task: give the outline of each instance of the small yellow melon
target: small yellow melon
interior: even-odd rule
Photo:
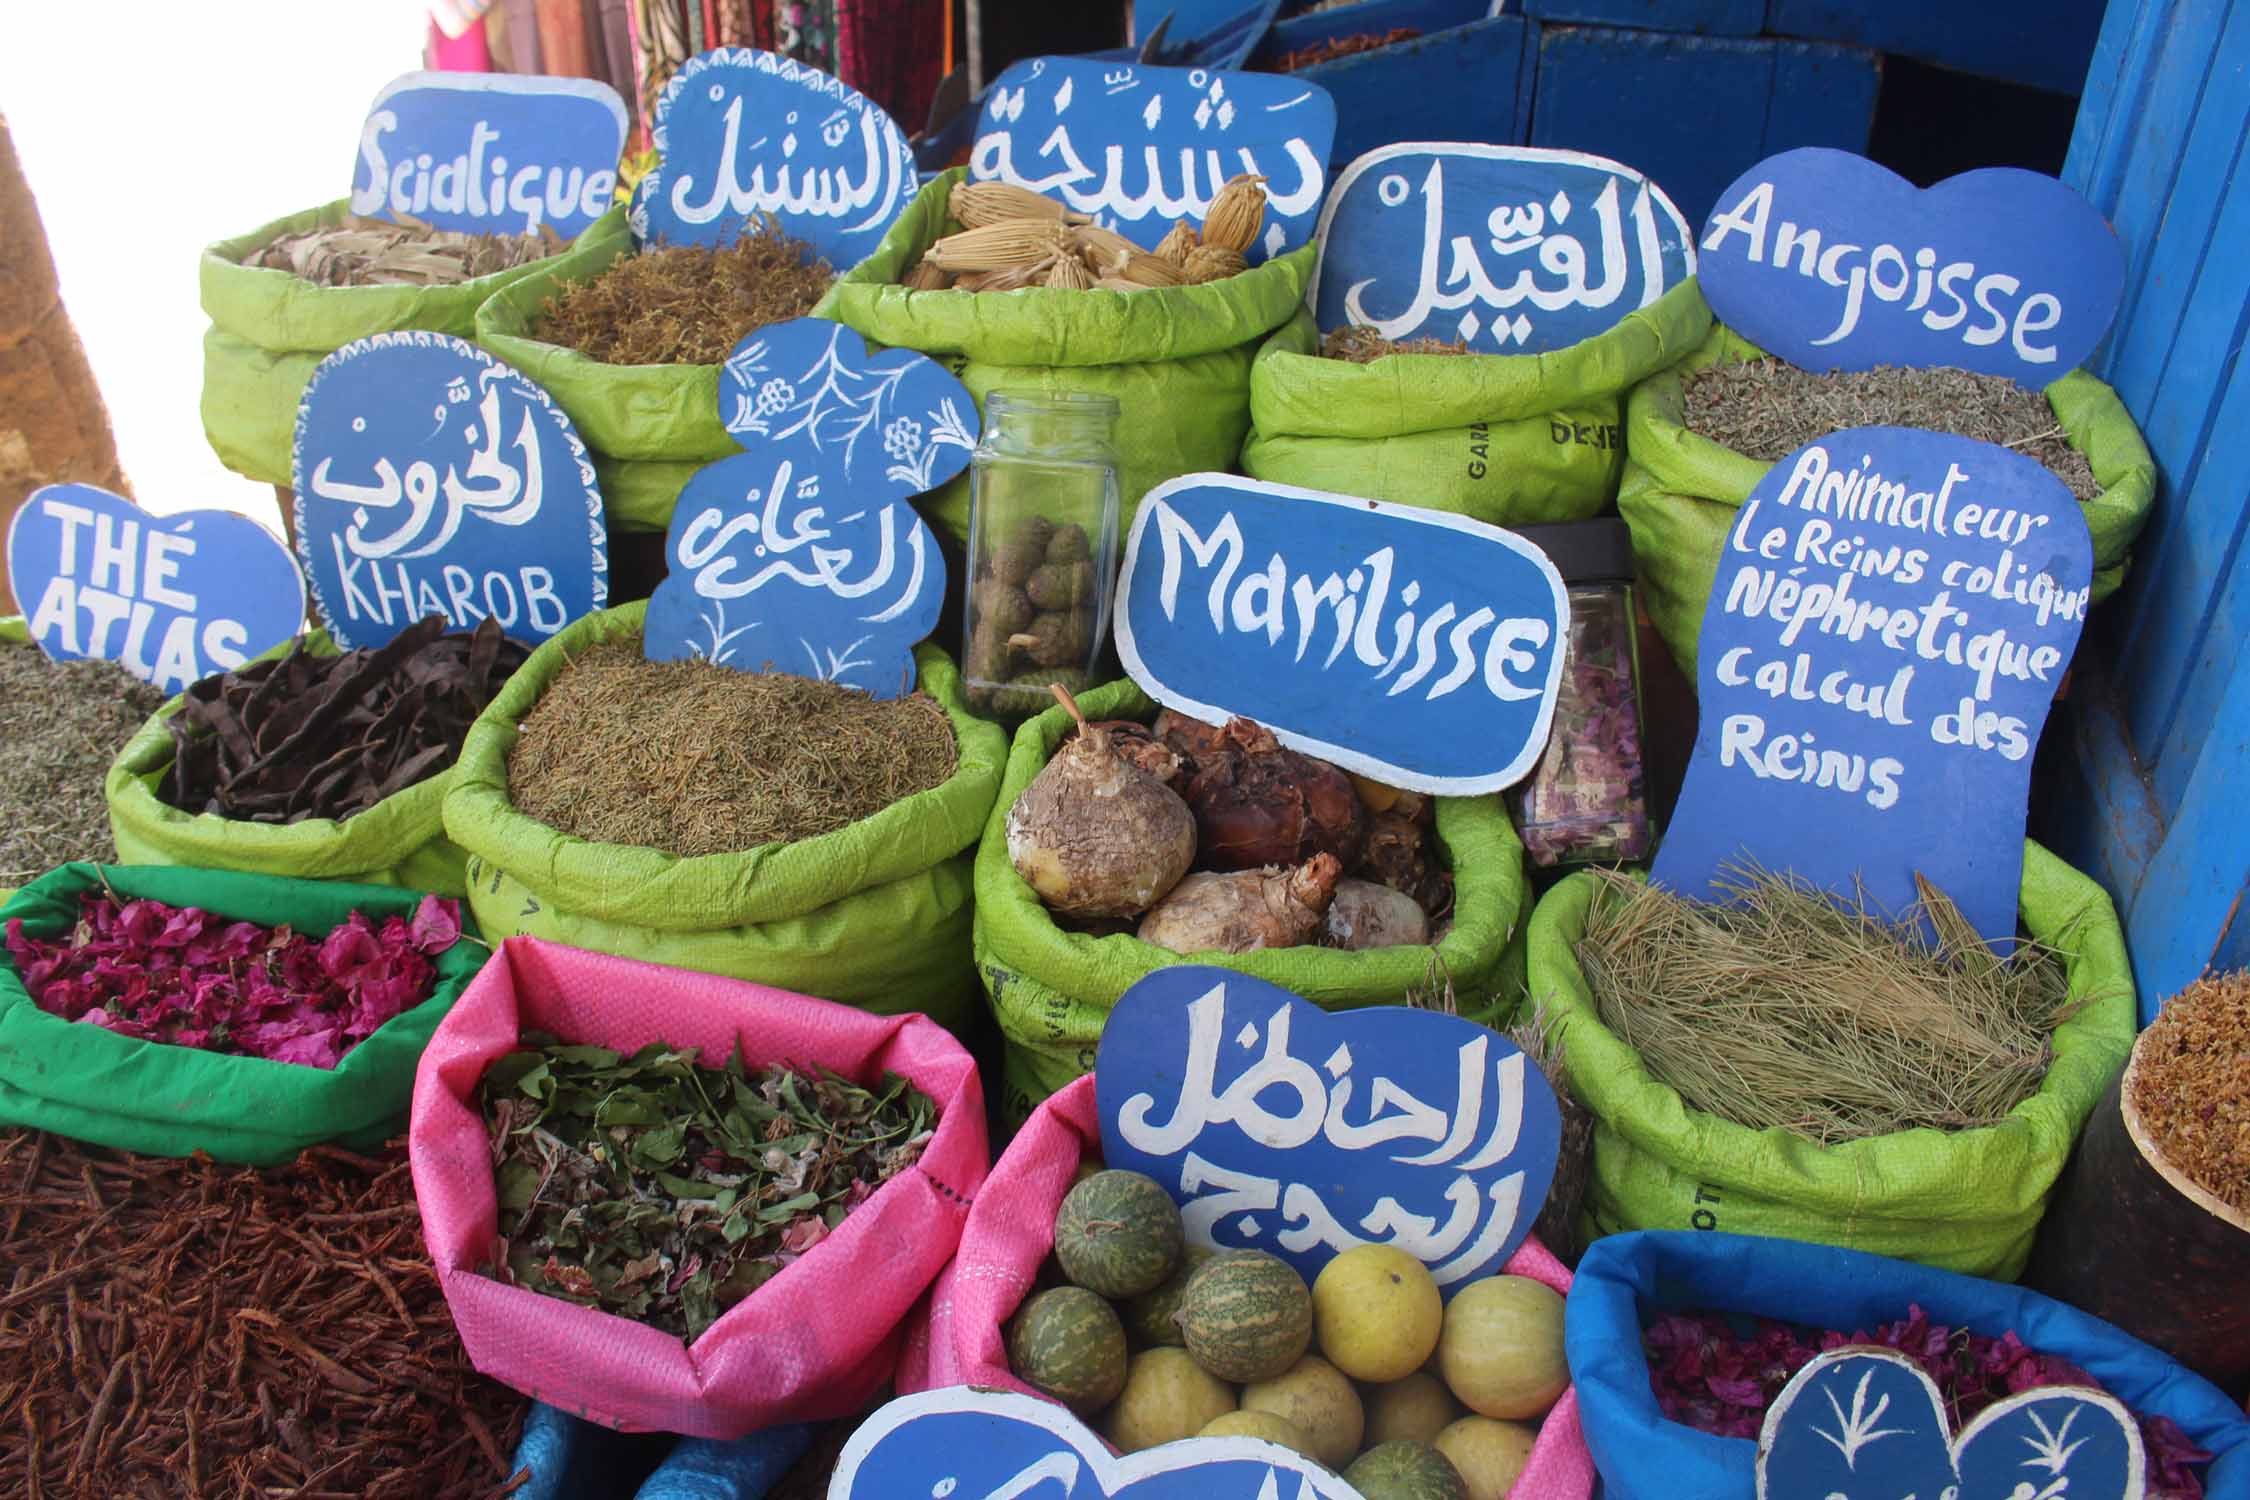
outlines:
[[[1418,1370],[1438,1344],[1444,1315],[1443,1300],[1434,1279],[1419,1259],[1393,1246],[1370,1244],[1350,1249],[1332,1259],[1317,1277],[1312,1290],[1316,1337],[1321,1354],[1353,1379],[1378,1383],[1398,1380]]]
[[[1361,1393],[1366,1416],[1365,1443],[1370,1446],[1398,1439],[1430,1444],[1445,1427],[1463,1414],[1461,1406],[1437,1375],[1418,1371],[1398,1381],[1363,1388]]]
[[[1103,1430],[1113,1444],[1127,1454],[1194,1435],[1215,1420],[1238,1407],[1235,1389],[1206,1372],[1180,1347],[1150,1349],[1131,1357],[1123,1390],[1106,1414]]]
[[[1436,1436],[1433,1446],[1453,1463],[1467,1485],[1469,1500],[1504,1500],[1526,1465],[1538,1434],[1528,1425],[1471,1415],[1450,1424]]]
[[[1243,1409],[1270,1412],[1294,1424],[1307,1437],[1319,1462],[1340,1471],[1360,1450],[1365,1418],[1357,1393],[1349,1379],[1323,1358],[1307,1354],[1281,1376],[1245,1387],[1241,1403]]]
[[[1247,1436],[1278,1444],[1306,1457],[1319,1459],[1305,1433],[1293,1423],[1269,1411],[1245,1409],[1223,1415],[1205,1426],[1198,1437]]]
[[[1447,1308],[1439,1348],[1441,1369],[1448,1388],[1473,1413],[1505,1420],[1532,1420],[1544,1414],[1570,1382],[1564,1349],[1564,1298],[1541,1282],[1520,1276],[1495,1275],[1461,1288]]]

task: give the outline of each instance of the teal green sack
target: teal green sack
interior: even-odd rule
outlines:
[[[1250,376],[1252,429],[1242,454],[1242,470],[1255,479],[1457,513],[1504,526],[1579,520],[1604,512],[1614,495],[1625,454],[1620,415],[1624,396],[1635,384],[1682,359],[1705,338],[1712,319],[1698,292],[1685,285],[1623,318],[1609,330],[1564,349],[1536,354],[1390,355],[1365,364],[1320,357],[1320,337],[1310,312],[1302,311],[1261,349]]]
[[[217,1160],[263,1166],[289,1161],[307,1147],[329,1141],[360,1150],[379,1145],[405,1129],[417,1063],[434,1030],[489,955],[466,916],[461,939],[433,960],[437,984],[430,998],[379,1027],[330,1070],[147,1041],[47,1014],[31,1000],[12,961],[0,949],[0,1121],[125,1150],[170,1157],[206,1152]],[[411,920],[423,894],[394,888],[313,882],[201,869],[79,864],[64,865],[17,892],[0,907],[0,923],[20,919],[30,937],[54,937],[76,925],[81,895],[106,886],[121,896],[203,908],[219,916],[323,937],[357,909],[377,923],[394,914]]]
[[[643,601],[586,616],[541,646],[486,709],[470,732],[444,807],[445,828],[469,856],[470,902],[493,942],[522,933],[582,948],[763,983],[888,1014],[919,1011],[958,1031],[975,1000],[970,947],[971,854],[999,784],[1006,743],[999,728],[966,712],[955,666],[934,646],[917,647],[921,686],[944,707],[956,731],[959,764],[949,780],[836,832],[795,843],[684,859],[647,847],[600,844],[565,835],[516,811],[508,794],[508,756],[523,721],[573,652],[641,629],[647,606]]]

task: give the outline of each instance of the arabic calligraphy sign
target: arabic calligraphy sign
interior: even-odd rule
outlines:
[[[304,620],[305,590],[298,568],[281,542],[245,516],[211,509],[151,516],[128,500],[90,485],[69,483],[42,487],[29,496],[9,524],[7,562],[10,587],[28,614],[28,632],[46,655],[57,662],[90,658],[112,661],[170,693],[215,672],[231,669],[296,635]]]
[[[1158,702],[1210,723],[1241,714],[1270,727],[1284,744],[1394,786],[1444,796],[1499,791],[1528,773],[1546,746],[1569,611],[1562,580],[1543,552],[1517,536],[1465,517],[1215,474],[1195,474],[1168,481],[1143,498],[1128,539],[1115,629],[1123,668]]]
[[[320,615],[340,646],[380,646],[425,615],[444,615],[450,630],[469,630],[489,615],[511,639],[534,646],[607,601],[607,531],[591,461],[569,420],[537,384],[469,343],[450,336],[418,331],[380,334],[347,345],[322,361],[307,385],[297,413],[293,462],[297,543]]]
[[[630,213],[639,242],[710,246],[733,244],[765,214],[840,270],[853,266],[874,250],[917,190],[919,180],[912,151],[899,128],[879,106],[836,78],[793,60],[753,49],[721,48],[692,57],[676,72],[658,102],[653,138],[661,160],[637,189]]]
[[[1958,436],[1898,428],[1860,428],[1828,435],[1775,464],[1738,511],[1724,542],[1698,645],[1700,723],[1681,798],[1653,869],[1658,882],[1709,900],[1722,896],[1712,878],[1744,857],[1847,894],[1859,883],[1876,906],[1897,913],[1914,902],[1917,871],[1944,892],[1988,941],[2004,947],[2014,935],[2032,754],[2091,602],[2092,542],[2080,508],[2058,479],[2030,457]]]
[[[1564,348],[1605,330],[1696,273],[1692,236],[1674,204],[1640,173],[1607,159],[1578,152],[1472,144],[1397,144],[1363,154],[1341,174],[1320,216],[1319,257],[1309,298],[1322,331],[1362,325],[1395,342],[1434,337],[1467,344],[1478,353],[1532,353]]]
[[[1310,1283],[1333,1255],[1366,1242],[1393,1245],[1425,1262],[1446,1296],[1471,1280],[1499,1272],[1529,1232],[1552,1182],[1560,1134],[1559,1107],[1544,1076],[1512,1042],[1480,1025],[1436,1011],[1388,1006],[1330,1014],[1269,983],[1213,966],[1182,965],[1155,971],[1124,993],[1106,1024],[1097,1054],[1096,1089],[1105,1164],[1151,1175],[1180,1201],[1190,1241],[1201,1245],[1263,1249],[1290,1262]]]
[[[1120,1457],[1062,1406],[1021,1394],[956,1385],[892,1400],[856,1429],[841,1451],[827,1491],[828,1500],[1015,1500],[1037,1496],[1042,1500],[1363,1500],[1359,1492],[1318,1463],[1277,1444],[1246,1437],[1197,1438],[1172,1442]]]
[[[587,79],[513,75],[414,72],[390,82],[377,96],[363,125],[349,199],[352,213],[398,222],[411,217],[443,230],[498,234],[535,233],[544,223],[566,240],[574,238],[609,209],[628,120],[622,99],[608,85]]]
[[[912,648],[935,627],[946,587],[945,560],[911,500],[961,473],[978,441],[979,413],[966,388],[934,360],[899,348],[871,357],[859,333],[824,319],[802,318],[760,329],[739,343],[721,369],[720,418],[747,451],[696,471],[675,506],[666,541],[668,575],[651,597],[643,638],[649,660],[699,658],[748,670],[780,670],[857,687],[880,699],[901,696],[915,684]]]
[[[1866,370],[1885,365],[1965,368],[2040,389],[2082,364],[2104,336],[2122,301],[2124,252],[2109,224],[2082,197],[2051,177],[2015,168],[1979,168],[1921,190],[1873,161],[1831,148],[1804,147],[1766,159],[1727,187],[1702,232],[1700,283],[1719,319],[1770,352],[1811,371]]]
[[[2019,1392],[1982,1411],[1954,1437],[1938,1387],[1916,1363],[1890,1348],[1847,1346],[1819,1355],[1790,1380],[1765,1415],[1757,1456],[1756,1500],[1790,1500],[1825,1496],[1845,1500],[1887,1500],[1900,1495],[1966,1500],[2142,1500],[2146,1479],[2144,1448],[2137,1422],[2117,1399],[2089,1386],[2051,1386]]]
[[[1336,120],[1334,101],[1319,85],[1280,75],[1111,63],[1090,59],[1047,57],[1014,64],[997,79],[984,105],[969,164],[971,179],[1004,181],[1048,196],[1151,249],[1179,219],[1200,224],[1225,180],[1245,172],[1265,175],[1268,200],[1265,227],[1247,257],[1254,264],[1308,242],[1320,207]]]

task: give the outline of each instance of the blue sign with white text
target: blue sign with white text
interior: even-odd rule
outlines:
[[[1879,366],[1958,367],[2042,388],[2082,364],[2105,335],[2121,304],[2125,274],[2124,250],[2106,221],[2085,199],[2052,177],[2016,168],[1981,168],[1922,189],[1863,157],[1829,148],[1803,147],[1773,156],[1742,175],[1721,196],[1700,238],[1700,287],[1718,319],[1767,351],[1809,371],[1865,371]]]
[[[53,660],[107,659],[171,694],[206,676],[236,667],[295,636],[304,622],[306,589],[285,544],[244,515],[210,509],[151,516],[127,499],[89,485],[70,483],[42,487],[27,497],[10,522],[7,550],[8,579],[33,641]]]
[[[1237,174],[1262,174],[1268,198],[1264,227],[1246,255],[1253,265],[1309,242],[1321,204],[1336,121],[1335,102],[1319,85],[1282,76],[1045,56],[1011,65],[990,89],[968,165],[973,181],[1000,181],[1041,193],[1150,249],[1181,219],[1199,226],[1222,185]]]
[[[1426,338],[1466,343],[1474,353],[1522,354],[1562,349],[1603,332],[1696,273],[1692,233],[1671,201],[1640,173],[1607,159],[1578,152],[1474,144],[1398,144],[1368,152],[1342,172],[1322,213],[1313,303],[1321,330],[1364,326],[1397,343]]]
[[[1127,542],[1115,639],[1124,669],[1158,702],[1210,723],[1242,715],[1270,728],[1284,744],[1390,785],[1436,795],[1473,795],[1502,790],[1528,773],[1547,744],[1569,610],[1563,583],[1545,554],[1520,538],[1467,517],[1214,474],[1192,474],[1166,482],[1143,497]]]
[[[737,345],[720,372],[719,417],[747,451],[697,470],[676,502],[666,540],[668,573],[651,598],[645,625],[645,653],[650,660],[699,658],[745,670],[777,670],[846,684],[886,699],[912,691],[916,675],[912,650],[936,625],[947,581],[943,555],[911,501],[962,472],[979,438],[979,412],[961,381],[924,355],[897,348],[871,357],[859,333],[826,319],[802,318],[759,329]]]
[[[293,466],[297,544],[320,616],[344,648],[381,646],[427,614],[444,615],[450,631],[466,631],[491,616],[509,638],[533,647],[608,601],[607,528],[591,462],[571,423],[539,385],[469,343],[446,335],[415,331],[375,335],[347,345],[322,361],[305,388],[297,415]]]
[[[2028,456],[1959,436],[1899,428],[1858,428],[1831,434],[1782,459],[1752,490],[1725,537],[1697,648],[1699,728],[1682,795],[1652,871],[1657,881],[1694,897],[1720,900],[1727,867],[1752,862],[1846,895],[1862,884],[1872,904],[1895,916],[1916,902],[1918,872],[1949,897],[1987,941],[2005,948],[2015,932],[2032,753],[2077,643],[2091,595],[2092,543],[2081,509],[2059,479]]]
[[[767,215],[839,270],[851,268],[875,249],[918,189],[917,167],[907,139],[881,107],[832,76],[793,60],[753,49],[721,48],[692,57],[674,74],[657,105],[653,138],[661,159],[637,190],[631,212],[634,235],[642,244],[721,246],[734,244]]]
[[[1561,1129],[1558,1105],[1543,1073],[1510,1041],[1485,1027],[1438,1011],[1400,1006],[1329,1013],[1267,982],[1213,966],[1178,965],[1148,974],[1121,996],[1102,1033],[1095,1072],[1105,1165],[1142,1172],[1165,1186],[1180,1204],[1192,1244],[1265,1250],[1288,1261],[1310,1283],[1337,1253],[1369,1242],[1393,1246],[1426,1263],[1443,1294],[1500,1271],[1530,1231],[1553,1181]]]
[[[440,230],[499,235],[531,234],[547,226],[565,240],[573,239],[611,207],[616,192],[618,163],[628,125],[624,102],[609,85],[588,79],[517,75],[416,72],[395,79],[378,94],[364,122],[349,195],[352,213],[391,221],[420,220]]]

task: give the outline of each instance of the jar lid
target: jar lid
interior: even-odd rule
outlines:
[[[1631,583],[1636,576],[1629,527],[1618,517],[1601,517],[1582,521],[1503,528],[1545,551],[1566,584]]]

